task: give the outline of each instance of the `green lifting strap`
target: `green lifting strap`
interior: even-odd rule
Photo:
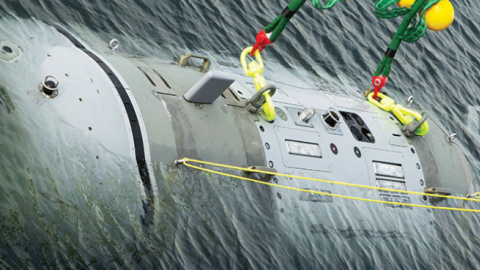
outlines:
[[[417,21],[415,16],[415,23],[405,31],[401,38],[403,40],[406,42],[411,43],[418,41],[419,39],[425,35],[427,29],[427,25],[425,19],[425,12],[421,12],[421,14],[419,14],[419,20]],[[429,0],[420,10],[420,11],[425,10],[427,10],[440,1],[441,0]]]
[[[426,10],[440,1],[441,0],[416,0],[414,4],[409,8],[396,8],[388,9],[400,0],[377,0],[375,7],[376,16],[380,18],[392,18],[404,15],[406,15],[394,36],[389,46],[389,50],[397,51],[402,41],[412,43],[417,41],[424,36],[427,28],[424,12],[420,11]],[[388,56],[384,56],[374,76],[380,76],[387,77],[390,75],[393,58]],[[417,19],[417,14],[421,12],[418,21]]]
[[[401,8],[396,8],[388,9],[392,6],[396,4],[399,0],[377,0],[375,4],[375,13],[378,18],[387,19],[393,18],[406,15],[413,12],[413,15],[415,15],[421,11],[428,9],[440,1],[441,0],[416,1],[414,5],[410,8],[405,7]],[[418,41],[425,34],[427,27],[425,20],[425,15],[423,12],[419,15],[419,19],[417,22],[417,18],[418,17],[414,16],[409,20],[408,25],[410,25],[410,21],[414,22],[411,26],[403,30],[403,34],[399,37],[405,42],[412,43]],[[417,2],[422,2],[422,5],[417,5],[417,8],[415,8]],[[402,26],[398,29],[401,30]]]
[[[265,28],[265,33],[271,33],[269,38],[271,42],[275,42],[276,40],[284,30],[291,18],[287,18],[280,14],[268,25]],[[313,3],[314,8],[322,10],[332,8],[334,5],[343,0],[328,0],[325,6],[321,5],[320,0],[312,0],[312,5]],[[291,12],[296,13],[304,4],[307,0],[293,0],[288,6]]]

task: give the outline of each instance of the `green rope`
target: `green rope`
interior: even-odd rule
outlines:
[[[322,10],[328,9],[334,7],[336,3],[337,3],[343,0],[329,0],[324,7],[323,5],[322,7],[322,3],[321,5],[320,0],[312,0],[312,4],[314,7],[314,8]]]
[[[264,28],[266,33],[271,33],[271,36],[269,37],[270,41],[275,42],[276,40],[285,29],[290,20],[286,18],[281,14],[280,14],[268,25]],[[343,0],[330,0],[323,6],[320,2],[320,0],[312,0],[312,5],[313,3],[314,8],[323,10],[331,8],[337,3]],[[307,0],[293,0],[287,7],[293,12],[297,12],[304,4]]]
[[[425,35],[427,27],[425,19],[425,12],[422,12],[417,21],[417,15],[420,11],[428,9],[440,1],[441,0],[418,0],[409,8],[395,8],[389,9],[392,5],[396,4],[399,0],[378,0],[375,4],[376,17],[387,19],[405,15],[405,17],[394,36],[389,46],[390,50],[397,51],[402,41],[409,43],[415,42]],[[379,66],[374,75],[375,76],[380,76],[387,77],[390,75],[393,58],[386,56],[384,56]]]
[[[428,9],[441,0],[416,0],[410,9],[406,7],[400,8],[396,7],[392,8],[399,0],[377,0],[375,3],[375,13],[378,18],[389,19],[401,16],[405,16],[402,22],[394,36],[389,46],[390,50],[397,51],[402,41],[409,43],[415,42],[425,35],[427,27],[425,19],[425,12],[423,12],[417,17],[420,12]],[[276,40],[284,30],[289,22],[291,18],[286,18],[281,14],[265,27],[265,32],[271,34],[269,38],[271,42],[275,42]],[[384,56],[378,68],[375,73],[375,76],[382,76],[387,77],[390,75],[393,58],[388,56]],[[333,7],[342,0],[328,0],[326,4],[322,5],[320,0],[312,0],[312,4],[316,9],[325,10]],[[303,6],[306,0],[294,0],[287,6],[291,11],[295,13]]]
[[[378,18],[387,19],[389,19],[405,15],[410,12],[410,9],[405,7],[401,8],[387,9],[389,8],[393,5],[397,3],[400,0],[377,0],[375,4],[375,13]]]

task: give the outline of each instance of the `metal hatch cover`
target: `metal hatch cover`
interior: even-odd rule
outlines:
[[[407,147],[408,143],[401,131],[401,124],[392,116],[391,115],[389,119],[377,117],[373,117],[374,120],[384,134],[390,145],[394,146]]]
[[[353,97],[340,95],[332,94],[326,94],[332,101],[336,106],[337,107],[338,107],[355,111],[359,111],[372,113],[376,114],[375,108],[363,100]]]
[[[300,130],[287,128],[276,127],[275,132],[280,146],[283,163],[285,167],[292,168],[310,170],[327,172],[331,172],[331,165],[329,155],[329,148],[322,140],[320,133]],[[321,152],[321,157],[318,155],[307,156],[309,155],[298,155],[289,151],[288,142],[293,142],[291,141],[302,143],[306,145],[318,145]]]

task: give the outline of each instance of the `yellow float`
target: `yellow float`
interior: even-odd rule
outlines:
[[[428,9],[425,13],[425,18],[427,25],[428,29],[434,31],[441,31],[449,27],[453,23],[454,19],[454,10],[453,6],[450,1],[446,0],[441,0],[440,2]]]
[[[416,0],[401,0],[397,2],[397,5],[401,8],[405,7],[410,8],[411,8],[411,7],[415,1]]]
[[[441,31],[447,28],[453,23],[454,19],[454,10],[453,6],[449,0],[442,0],[430,8],[425,12],[425,20],[427,24],[427,29],[434,31]],[[415,2],[415,0],[401,0],[396,3],[401,8],[405,7],[410,8]]]

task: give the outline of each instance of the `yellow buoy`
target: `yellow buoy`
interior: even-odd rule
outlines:
[[[453,23],[454,19],[454,9],[452,4],[447,0],[442,0],[430,8],[425,12],[425,20],[427,24],[428,29],[435,31],[441,31],[449,27]]]
[[[415,0],[401,0],[397,2],[397,5],[401,8],[405,7],[410,8],[414,4]]]

